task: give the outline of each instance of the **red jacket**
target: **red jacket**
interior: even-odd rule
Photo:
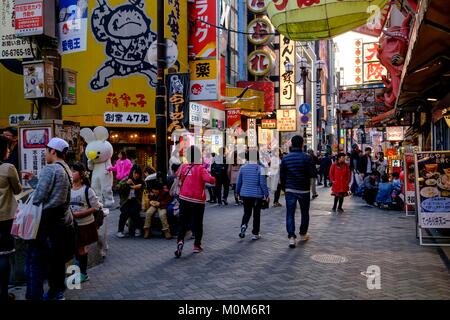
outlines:
[[[333,163],[330,169],[329,176],[332,183],[332,189],[333,193],[349,192],[349,184],[351,180],[351,175],[349,166],[346,164],[342,164],[340,168],[336,163]]]
[[[215,178],[210,175],[203,165],[199,164],[183,164],[177,172],[177,176],[180,175],[181,182],[180,199],[187,201],[204,204],[206,200],[205,187],[205,183],[215,184]],[[189,167],[191,169],[189,172]]]

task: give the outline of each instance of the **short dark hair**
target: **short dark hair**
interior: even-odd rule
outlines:
[[[399,178],[399,173],[397,172],[393,172],[392,175],[393,178]]]
[[[7,131],[10,132],[13,136],[17,136],[18,135],[18,131],[17,128],[12,127],[8,127],[3,131]]]
[[[298,148],[302,148],[304,142],[303,137],[299,136],[300,135],[295,135],[295,136],[291,138],[291,143],[292,147]]]
[[[150,174],[148,175],[153,174],[157,171],[155,169],[150,166],[146,166],[148,167],[145,167],[144,172],[145,173]]]
[[[174,173],[178,171],[178,170],[181,165],[182,164],[174,163],[171,165],[171,169],[173,173],[174,171]]]
[[[121,151],[120,153],[122,156],[122,160],[127,159],[127,155],[126,151]]]
[[[347,155],[344,153],[338,153],[337,155],[337,159],[339,159],[340,157],[344,157]]]
[[[384,183],[389,182],[389,177],[385,174],[381,177],[381,181]]]
[[[365,149],[366,153],[368,151],[370,151],[371,153],[372,149],[371,147],[366,147]]]
[[[0,136],[0,162],[3,161],[3,160],[7,153],[9,141],[4,137],[2,136]]]
[[[163,188],[163,184],[161,182],[157,181],[153,182],[150,186],[151,190],[162,190]]]

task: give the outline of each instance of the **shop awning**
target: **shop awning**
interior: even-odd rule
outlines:
[[[411,33],[410,42],[402,74],[399,93],[396,103],[396,107],[402,110],[413,112],[418,110],[421,106],[423,112],[425,107],[430,109],[431,103],[435,104],[439,103],[448,106],[450,102],[450,95],[447,94],[450,90],[450,28],[449,24],[450,10],[450,6],[448,0],[421,0],[414,27]]]

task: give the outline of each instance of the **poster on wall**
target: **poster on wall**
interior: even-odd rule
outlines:
[[[415,193],[415,173],[414,154],[410,153],[406,153],[404,157],[404,165],[405,169],[404,180],[405,203],[408,205],[414,205],[416,204]]]
[[[175,130],[186,128],[189,124],[189,83],[190,77],[189,73],[185,73],[181,74],[177,73],[178,74],[168,74],[166,79],[168,91],[167,90],[168,118],[167,124],[168,126],[168,134],[170,134]]]
[[[58,23],[59,39],[59,50],[60,54],[65,54],[82,51],[86,51],[88,16],[88,0],[59,0],[59,19]]]
[[[429,152],[419,152],[415,154],[415,167],[416,187],[417,209],[419,226],[423,228],[450,228],[450,151],[433,151]]]
[[[20,167],[21,171],[30,172],[37,176],[38,176],[43,167],[46,165],[46,161],[45,157],[46,147],[49,141],[52,137],[51,134],[52,130],[51,125],[47,127],[37,127],[29,128],[25,127],[21,128],[19,133],[20,137]]]

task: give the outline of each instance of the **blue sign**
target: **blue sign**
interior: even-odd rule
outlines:
[[[61,54],[65,54],[82,51],[86,51],[87,36],[88,0],[59,0],[59,19],[58,23],[59,33],[59,50]]]
[[[310,113],[311,109],[311,106],[309,104],[305,103],[304,103],[299,106],[299,111],[300,113],[305,115],[309,113]]]

